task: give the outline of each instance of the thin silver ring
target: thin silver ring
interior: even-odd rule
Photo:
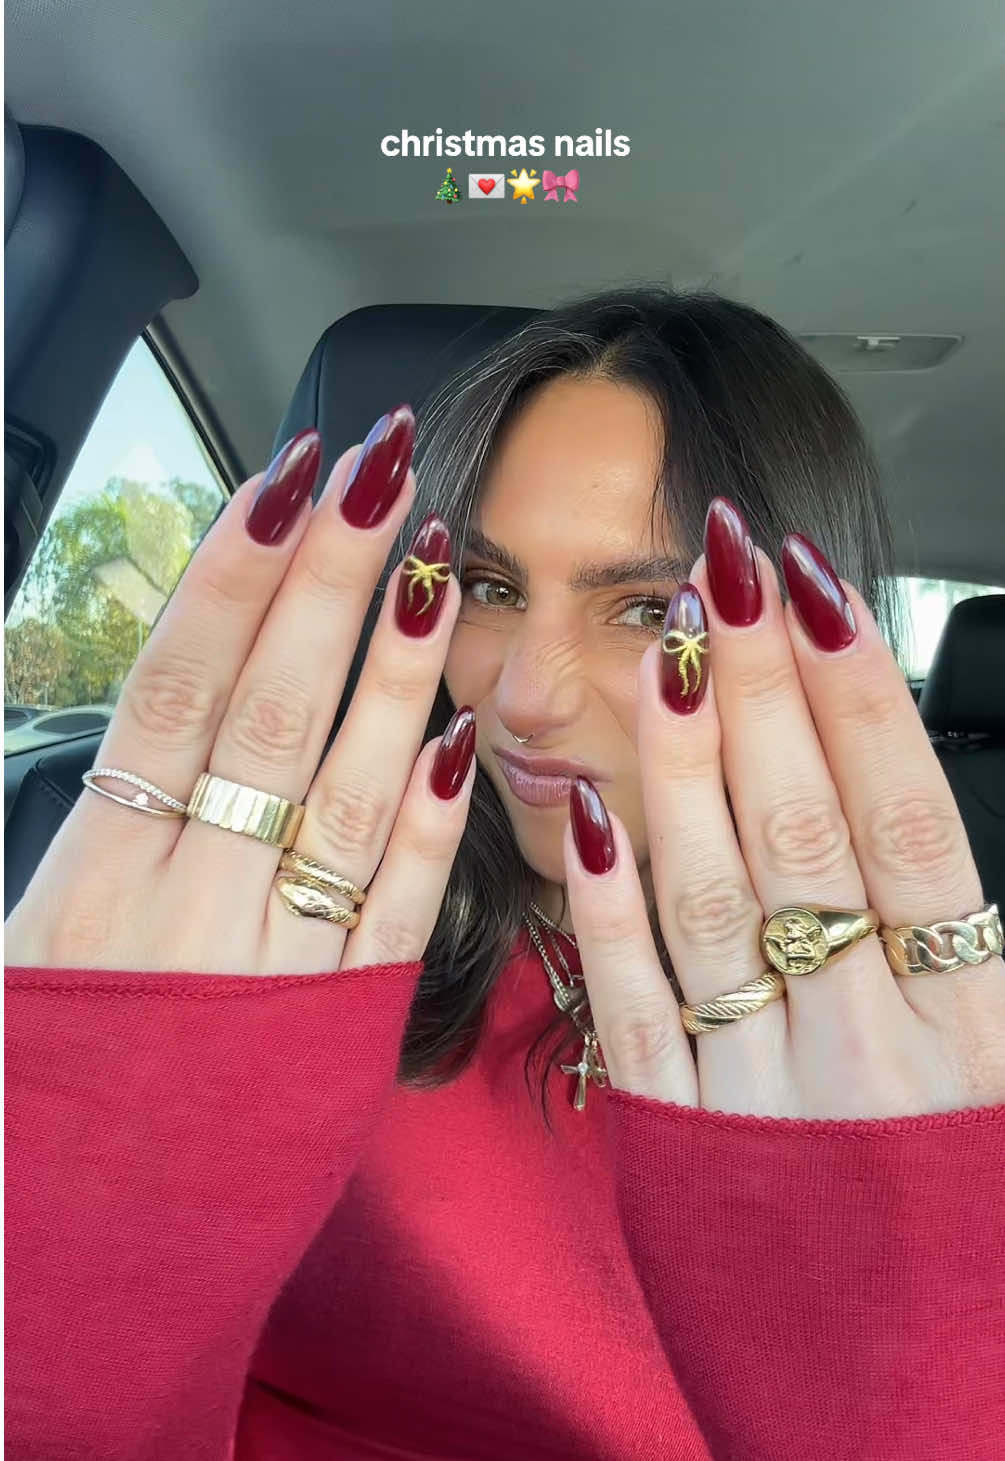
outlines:
[[[91,768],[82,775],[82,781],[89,789],[118,803],[149,815],[164,817],[183,817],[187,815],[187,807],[152,783],[130,772],[110,767]],[[132,798],[126,798],[94,784],[93,778],[102,776],[125,781],[138,787],[141,794]],[[170,810],[164,810],[147,805],[149,795],[165,803]]]

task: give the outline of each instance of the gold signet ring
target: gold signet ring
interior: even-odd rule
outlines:
[[[760,946],[765,960],[778,972],[785,975],[803,975],[816,972],[826,963],[839,957],[879,927],[879,916],[875,910],[850,910],[817,905],[782,907],[771,914],[761,927]]]

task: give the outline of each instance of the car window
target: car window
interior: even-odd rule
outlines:
[[[903,667],[909,679],[920,682],[927,674],[949,613],[956,603],[969,598],[991,593],[1005,593],[1005,587],[958,582],[950,580],[903,576],[898,580],[905,609],[906,628],[903,657]]]
[[[176,392],[146,342],[140,338],[133,347],[112,384],[45,529],[6,621],[4,653],[4,755],[101,730],[110,718],[127,672],[197,545],[228,494]]]

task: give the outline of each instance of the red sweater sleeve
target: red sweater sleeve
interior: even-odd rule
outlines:
[[[11,968],[6,976],[6,1442],[19,1461],[161,1461],[225,1461],[230,1455],[250,1358],[273,1301],[338,1199],[393,1084],[404,1027],[421,964],[366,967],[325,975],[264,977]]]
[[[889,1120],[812,1120],[767,1119],[677,1106],[611,1090],[606,1109],[623,1231],[670,1365],[716,1461],[802,1461],[819,1455],[835,1461],[1000,1461],[1005,1433],[1005,1105]]]

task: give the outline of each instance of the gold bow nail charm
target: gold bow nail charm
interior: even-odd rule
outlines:
[[[411,608],[413,591],[418,583],[425,588],[427,596],[425,604],[417,611],[421,614],[427,612],[434,599],[433,582],[445,583],[449,581],[450,563],[427,564],[411,554],[405,561],[402,572],[409,577],[408,590],[408,603]]]
[[[416,532],[408,555],[403,562],[396,604],[396,620],[400,629],[413,637],[424,637],[434,628],[451,574],[451,545],[448,526],[436,515],[430,515]]]
[[[704,608],[698,591],[691,583],[684,583],[669,604],[662,635],[661,690],[665,701],[676,714],[688,714],[697,710],[705,695],[707,676],[704,672],[703,659],[708,653],[709,639]]]

